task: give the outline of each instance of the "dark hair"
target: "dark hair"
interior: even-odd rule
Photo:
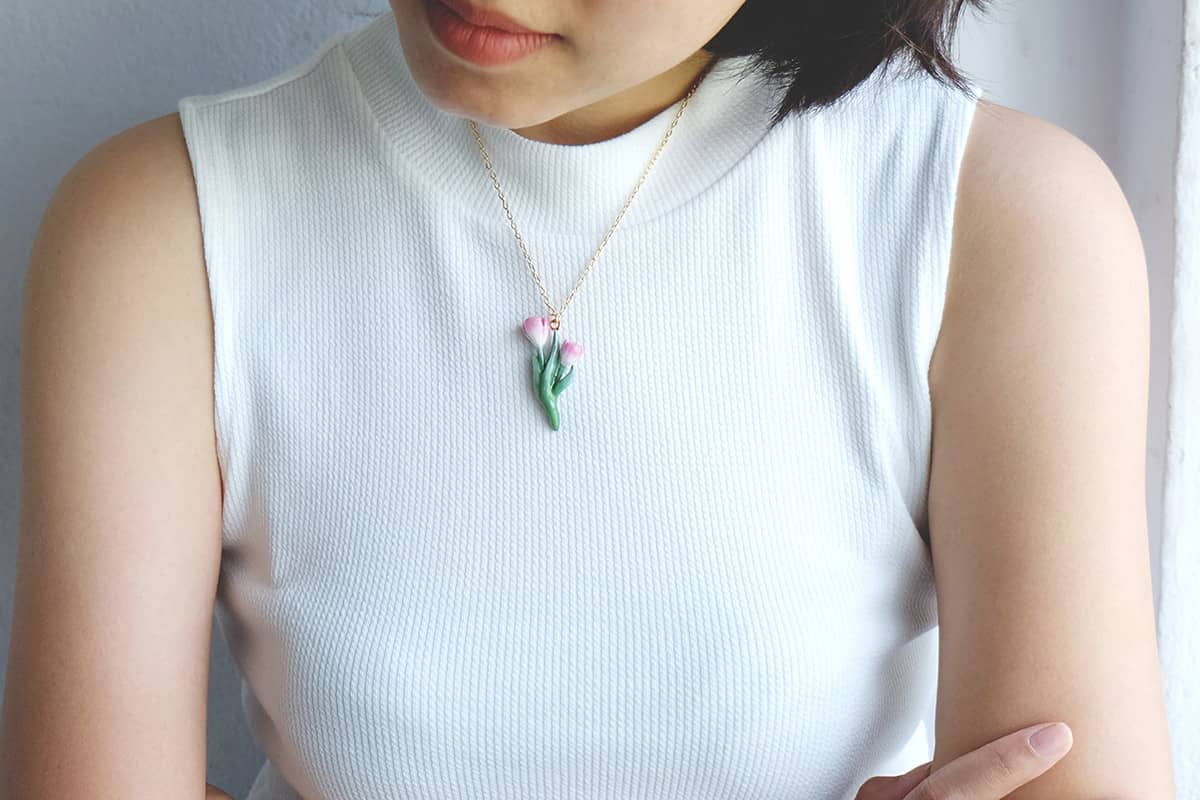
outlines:
[[[747,0],[703,49],[717,57],[752,56],[752,69],[766,73],[769,81],[787,86],[771,122],[772,127],[789,114],[832,104],[860,84],[880,66],[886,71],[898,56],[911,69],[923,69],[943,82],[965,92],[969,89],[963,73],[950,61],[949,49],[964,6],[969,3],[986,12],[988,0]]]

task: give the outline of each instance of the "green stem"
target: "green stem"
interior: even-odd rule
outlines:
[[[550,355],[545,361],[539,377],[537,389],[540,400],[549,418],[552,429],[557,431],[559,427],[559,415],[557,405],[557,395],[553,390],[555,375],[560,365],[557,331],[554,330],[550,344]]]
[[[560,426],[559,421],[559,414],[557,404],[557,396],[551,391],[540,390],[539,395],[541,402],[547,413],[552,429],[558,431]]]

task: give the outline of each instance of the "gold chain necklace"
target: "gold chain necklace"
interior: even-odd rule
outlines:
[[[516,226],[508,203],[474,120],[467,121],[518,244],[550,316],[530,316],[525,319],[522,326],[524,334],[535,347],[532,363],[533,371],[533,387],[555,431],[559,429],[558,397],[575,375],[574,365],[582,354],[583,348],[578,342],[566,340],[559,344],[558,333],[565,310],[588,275],[646,179],[670,137],[690,99],[716,62],[714,57],[707,63],[682,99],[669,126],[620,211],[560,308],[556,309],[550,299],[536,267]],[[550,339],[549,354],[544,353],[546,340]]]

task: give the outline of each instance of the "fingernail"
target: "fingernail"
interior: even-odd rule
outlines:
[[[1071,747],[1073,738],[1069,727],[1063,723],[1053,723],[1039,729],[1028,738],[1029,744],[1038,755],[1044,758],[1052,758],[1062,755]]]

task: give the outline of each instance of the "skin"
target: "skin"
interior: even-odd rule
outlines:
[[[984,101],[971,131],[962,167],[945,314],[929,374],[935,419],[929,509],[941,625],[934,775],[946,775],[933,797],[989,797],[975,789],[988,761],[958,758],[1036,722],[1063,720],[1072,727],[1076,745],[1057,765],[1007,795],[1024,800],[1175,797],[1155,641],[1145,511],[1144,458],[1148,371],[1148,291],[1140,238],[1124,197],[1104,163],[1083,143],[1055,125]],[[66,172],[47,206],[32,246],[25,290],[21,357],[22,495],[13,630],[0,731],[0,795],[15,800],[73,797],[205,797],[206,701],[211,623],[220,558],[221,490],[213,428],[211,319],[194,182],[177,113],[137,124],[96,145]],[[483,70],[437,50],[410,0],[394,0],[405,52],[422,87],[439,104],[544,141],[571,144],[599,141],[630,129],[677,100],[702,65],[696,51],[737,8],[728,2],[601,0],[502,7],[525,25],[562,34],[563,42],[514,65]]]
[[[0,741],[0,795],[11,800],[130,797],[201,798],[205,781],[207,677],[212,618],[220,555],[221,490],[213,429],[211,328],[194,186],[177,114],[139,124],[97,145],[64,175],[45,212],[33,241],[25,288],[21,356],[22,486],[16,588]]]
[[[1073,744],[1069,737],[1063,748],[1050,752],[1044,747],[1036,749],[1030,744],[1030,735],[1048,726],[1037,724],[1002,736],[932,771],[932,762],[926,762],[899,776],[882,776],[871,778],[862,785],[856,795],[856,800],[999,800],[1043,774],[1065,756]]]
[[[490,3],[476,2],[476,6],[499,9],[527,28],[559,36],[552,44],[509,64],[484,68],[446,51],[431,32],[422,0],[390,0],[406,61],[416,82],[434,104],[446,111],[511,129],[528,138],[561,144],[583,144],[610,138],[633,128],[681,98],[712,56],[700,49],[743,4],[727,0],[587,0]]]
[[[1146,263],[1135,219],[1114,176],[1097,154],[1075,136],[1045,121],[986,101],[978,108],[961,169],[946,306],[929,373],[933,415],[929,516],[938,601],[940,654],[934,769],[1008,730],[1045,719],[1065,720],[1074,731],[1076,746],[1054,769],[1010,795],[1021,800],[1175,797],[1171,759],[1156,639],[1146,513],[1145,453],[1148,404],[1150,315]]]

